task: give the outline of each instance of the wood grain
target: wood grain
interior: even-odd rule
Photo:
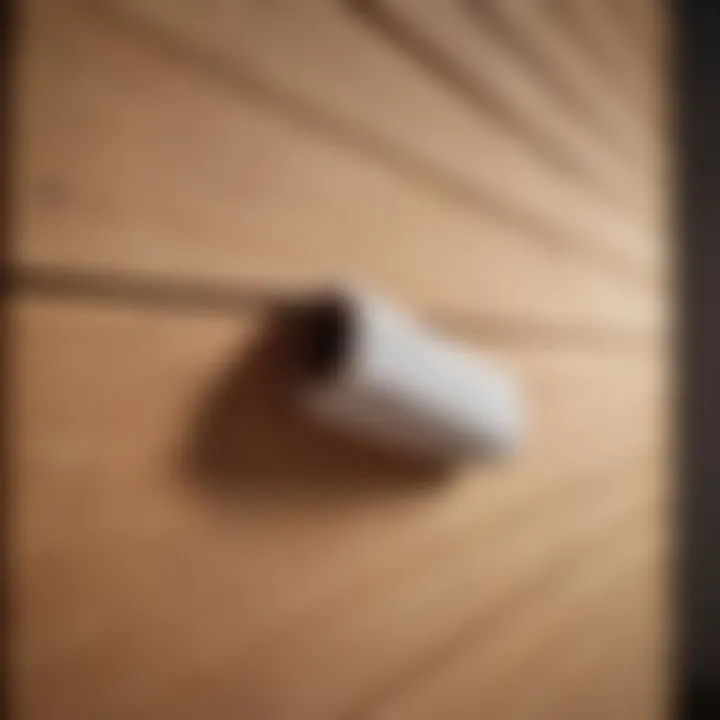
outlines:
[[[538,411],[536,437],[517,464],[489,469],[465,468],[453,478],[412,477],[331,443],[320,444],[325,466],[312,465],[313,456],[294,446],[294,434],[265,419],[247,391],[235,397],[236,409],[249,405],[252,426],[231,425],[233,446],[266,444],[265,456],[239,457],[229,468],[229,488],[185,466],[184,443],[204,428],[194,427],[198,403],[232,363],[248,362],[258,319],[167,316],[160,311],[127,310],[27,299],[17,305],[18,484],[13,562],[16,579],[16,671],[24,717],[113,717],[198,716],[291,718],[338,717],[370,701],[391,680],[456,636],[484,611],[568,559],[586,535],[613,533],[613,518],[644,489],[630,463],[656,435],[657,384],[646,361],[609,363],[582,352],[498,353],[521,372]],[[597,523],[586,513],[597,505]]]
[[[629,599],[637,590],[628,581],[638,569],[647,568],[648,533],[656,525],[653,513],[643,519],[625,509],[620,511],[615,497],[615,507],[598,509],[596,530],[602,527],[604,538],[599,542],[592,532],[582,533],[575,540],[586,548],[579,568],[566,558],[559,573],[550,580],[530,586],[514,606],[500,608],[501,620],[496,615],[466,627],[464,635],[428,661],[384,696],[368,717],[389,718],[433,718],[441,715],[452,718],[509,717],[523,709],[530,717],[540,709],[537,697],[529,704],[527,696],[538,681],[548,682],[554,658],[576,654],[575,642],[581,639],[585,623],[596,623],[591,634],[595,639],[620,625],[617,617],[607,616],[608,604],[616,613],[628,611]],[[520,696],[526,703],[516,703]],[[576,714],[581,703],[575,703]],[[608,533],[609,523],[615,528]]]
[[[25,0],[18,53],[12,283],[12,514],[10,671],[21,720],[391,720],[661,720],[669,706],[669,608],[671,403],[668,373],[670,179],[668,25],[654,0],[484,3],[335,0]],[[301,419],[286,396],[287,353],[273,327],[272,308],[300,292],[341,277],[393,297],[450,339],[497,360],[519,379],[528,410],[528,439],[518,456],[502,463],[428,467],[401,460]]]
[[[101,1],[96,7],[112,17],[114,27],[126,27],[133,37],[143,35],[151,43],[186,57],[236,88],[251,93],[328,141],[359,151],[365,156],[404,176],[430,183],[435,193],[447,195],[519,222],[536,234],[549,236],[616,268],[629,266],[652,276],[648,263],[658,259],[648,238],[650,218],[629,219],[601,193],[556,169],[529,146],[526,134],[513,133],[507,119],[494,120],[486,107],[477,111],[468,99],[424,68],[377,25],[376,16],[353,4],[323,0],[301,3],[287,2],[270,6],[247,2],[196,5],[137,0]]]
[[[622,84],[613,81],[591,57],[587,46],[567,22],[563,22],[553,10],[553,0],[539,0],[533,3],[522,0],[494,0],[469,4],[472,12],[484,11],[480,19],[492,20],[500,29],[517,54],[534,67],[569,107],[574,109],[578,119],[606,137],[608,144],[620,148],[647,173],[645,179],[649,191],[654,187],[660,191],[659,177],[652,177],[664,161],[664,145],[661,138],[662,124],[659,119],[640,114],[624,94]],[[627,0],[619,0],[614,11],[622,15],[625,9],[631,14]],[[656,62],[654,69],[657,74],[661,74],[661,66]]]
[[[377,12],[387,13],[389,22],[396,22],[399,37],[411,38],[436,63],[445,67],[449,80],[476,101],[486,114],[491,114],[497,107],[506,119],[507,124],[547,153],[548,158],[597,189],[597,195],[614,197],[621,206],[633,208],[644,217],[648,216],[647,193],[654,185],[638,174],[638,165],[621,152],[607,136],[598,136],[591,125],[575,117],[570,106],[547,83],[535,64],[527,62],[493,21],[494,17],[479,3],[471,13],[466,3],[457,1],[440,5],[429,0],[381,0]]]
[[[595,64],[624,89],[627,98],[635,103],[636,108],[647,117],[658,117],[658,104],[660,87],[668,80],[660,72],[662,67],[657,61],[658,57],[646,46],[644,51],[636,45],[624,30],[622,14],[613,11],[613,3],[605,0],[599,2],[590,0],[556,0],[556,8],[559,15],[580,38],[589,55],[594,59]],[[645,32],[651,35],[658,31],[657,22],[661,14],[660,3],[647,1],[645,10],[647,26]]]
[[[661,610],[657,599],[664,597],[663,587],[667,577],[667,564],[648,565],[638,574],[633,593],[625,596],[620,615],[606,625],[604,634],[594,633],[591,655],[573,667],[561,684],[556,685],[534,717],[570,719],[577,716],[578,708],[583,708],[584,715],[589,718],[627,717],[648,719],[672,717],[674,682],[672,670],[672,659],[667,647],[667,609]]]
[[[657,329],[662,313],[657,294],[562,251],[487,214],[479,213],[439,196],[422,185],[393,175],[373,162],[296,129],[286,118],[239,94],[225,91],[140,39],[131,38],[80,8],[59,2],[45,7],[34,22],[25,74],[24,128],[18,188],[19,206],[17,256],[25,267],[84,269],[178,280],[195,279],[279,290],[346,276],[424,310],[490,316],[509,322],[558,324],[573,327],[621,327],[640,332]]]
[[[667,615],[658,612],[659,589],[667,575],[667,566],[661,549],[652,541],[633,548],[635,568],[614,582],[605,583],[601,591],[595,594],[585,613],[576,613],[579,625],[565,624],[559,643],[551,647],[537,664],[522,689],[497,716],[511,718],[526,717],[538,720],[571,719],[580,713],[589,718],[627,717],[648,718],[666,717],[670,708],[670,659],[666,649],[655,641],[665,637]]]

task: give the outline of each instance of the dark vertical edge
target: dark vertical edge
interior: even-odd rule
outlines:
[[[677,473],[680,504],[679,561],[677,576],[679,619],[679,716],[688,720],[720,719],[720,4],[715,0],[676,0],[673,9],[677,20],[679,159],[679,209],[676,235],[681,246],[679,274],[681,310],[679,338],[680,380],[680,459]]]
[[[11,710],[10,703],[10,601],[9,553],[10,531],[10,437],[12,422],[10,415],[9,398],[12,388],[10,347],[11,333],[8,303],[10,291],[11,237],[13,214],[11,198],[14,171],[12,134],[15,115],[13,81],[16,67],[15,58],[15,43],[17,27],[17,6],[10,0],[0,0],[0,45],[2,52],[0,63],[0,81],[2,96],[2,110],[0,114],[3,170],[0,176],[0,288],[2,295],[0,310],[0,342],[2,346],[2,377],[0,405],[2,409],[2,447],[0,451],[0,663],[0,717],[9,718]]]

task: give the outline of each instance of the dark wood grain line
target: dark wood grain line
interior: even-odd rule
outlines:
[[[16,268],[11,274],[10,284],[15,293],[40,297],[176,311],[213,313],[227,315],[269,311],[276,307],[296,303],[303,295],[303,291],[240,283],[201,282],[187,278],[170,278],[87,271],[67,268],[33,266],[26,268]],[[592,348],[613,352],[651,352],[657,348],[658,334],[649,330],[611,326],[559,324],[526,321],[521,318],[478,313],[468,314],[428,309],[419,313],[431,326],[455,336],[470,338],[475,337],[499,344],[543,347],[548,345]]]
[[[437,544],[397,567],[391,567],[364,577],[357,583],[330,597],[318,605],[299,622],[264,638],[253,650],[259,658],[265,653],[281,652],[281,648],[297,635],[321,634],[331,618],[349,613],[362,612],[372,598],[382,594],[386,595],[413,577],[426,575],[429,567],[453,555],[464,548],[496,546],[514,537],[533,521],[547,523],[549,511],[556,509],[555,515],[550,517],[550,522],[572,512],[580,498],[587,498],[589,502],[608,497],[607,486],[610,478],[624,477],[617,470],[626,469],[638,455],[637,450],[631,454],[625,453],[621,460],[617,456],[600,463],[601,468],[555,490],[538,506],[531,503],[520,509],[515,508],[511,518],[502,513],[493,524],[480,530],[471,524],[448,541]],[[466,627],[458,635],[447,639],[437,651],[424,655],[405,672],[388,679],[386,686],[361,703],[362,708],[375,705],[378,698],[407,683],[412,677],[425,672],[429,664],[434,664],[440,655],[444,658],[456,652],[456,646],[466,643]],[[481,613],[476,622],[478,632],[512,614],[516,598],[519,605],[526,592],[521,590],[502,597],[490,612]],[[565,570],[575,554],[584,558],[584,553],[567,552],[552,564],[546,583]],[[626,485],[624,478],[610,483],[615,496],[621,494]],[[545,573],[541,573],[538,582],[544,582]],[[532,578],[526,582],[534,583]]]
[[[204,75],[234,93],[240,92],[246,97],[278,112],[278,116],[350,151],[359,152],[410,179],[423,184],[454,202],[459,202],[487,217],[500,219],[526,232],[530,241],[539,243],[550,252],[558,253],[584,264],[590,263],[620,279],[635,285],[639,283],[653,288],[657,282],[655,272],[643,261],[633,259],[618,251],[598,244],[577,243],[577,233],[549,221],[545,215],[509,199],[492,194],[454,173],[439,169],[434,163],[381,138],[375,133],[318,108],[311,102],[278,89],[263,81],[249,68],[241,67],[193,47],[151,21],[138,18],[114,5],[85,1],[89,10],[110,23],[114,29],[143,40],[148,46],[182,63],[186,70]]]
[[[348,5],[359,17],[372,25],[395,45],[411,56],[420,64],[448,85],[456,90],[474,111],[492,115],[504,126],[509,127],[517,138],[527,143],[529,151],[540,155],[559,171],[568,174],[604,195],[616,195],[616,190],[609,184],[587,175],[577,166],[575,153],[544,132],[532,117],[518,111],[493,87],[478,83],[476,78],[462,68],[450,54],[407,24],[403,18],[399,17],[380,0],[347,0]],[[462,7],[449,7],[448,12],[461,11]]]
[[[609,51],[603,42],[598,42],[598,38],[588,31],[588,26],[578,19],[577,15],[571,9],[573,0],[569,3],[565,0],[561,2],[556,0],[548,6],[558,24],[562,26],[569,35],[573,35],[581,41],[578,45],[585,49],[587,58],[594,64],[596,68],[605,74],[607,78],[619,87],[623,89],[627,98],[642,109],[643,103],[639,97],[634,83],[637,79],[637,73],[630,70],[619,60],[615,53]],[[602,6],[599,0],[595,0],[598,8]],[[641,55],[636,55],[634,59],[641,59]]]
[[[424,679],[446,665],[448,661],[511,622],[513,617],[528,607],[529,598],[536,599],[544,593],[551,593],[583,568],[598,549],[604,549],[609,542],[633,527],[642,508],[631,511],[605,524],[600,532],[592,535],[579,544],[558,555],[548,568],[536,575],[532,574],[515,590],[508,596],[504,596],[488,611],[481,614],[472,624],[468,625],[432,652],[419,658],[417,662],[389,681],[385,687],[345,716],[342,720],[365,720],[376,716],[375,711],[383,707],[394,697],[398,697],[410,687],[420,685]]]
[[[495,2],[485,2],[481,0],[465,0],[463,5],[472,21],[492,26],[494,31],[510,46],[515,54],[522,58],[527,66],[532,67],[536,74],[552,93],[568,106],[580,122],[592,127],[599,140],[608,141],[615,146],[614,151],[633,152],[636,148],[628,142],[627,137],[605,122],[589,107],[585,99],[563,80],[561,76],[555,72],[544,54],[524,41],[514,30],[498,10]]]

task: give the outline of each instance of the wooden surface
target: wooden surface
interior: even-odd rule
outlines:
[[[667,327],[668,323],[667,174],[671,162],[663,113],[667,96],[662,20],[651,0],[523,3],[281,1],[26,0],[18,62],[13,390],[12,687],[19,717],[29,720],[202,719],[296,720],[385,719],[660,720],[670,694],[666,594],[669,548]],[[471,464],[444,473],[408,466],[278,414],[269,391],[274,366],[264,327],[270,301],[336,277],[350,278],[390,295],[450,337],[507,365],[521,380],[530,413],[529,442],[515,459],[496,465]]]

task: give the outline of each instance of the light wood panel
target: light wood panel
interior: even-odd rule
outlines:
[[[665,633],[659,630],[666,622],[664,612],[658,613],[658,598],[664,595],[659,591],[667,576],[666,557],[657,543],[657,534],[653,531],[653,542],[631,548],[636,560],[627,564],[634,568],[615,582],[607,583],[594,595],[586,612],[573,615],[579,622],[575,627],[570,622],[563,626],[559,644],[540,654],[537,664],[531,668],[523,688],[496,716],[506,718],[532,718],[536,720],[570,720],[580,715],[590,718],[628,717],[637,718],[666,718],[670,706],[669,657],[666,649],[654,642]]]
[[[666,577],[666,564],[654,536],[652,541],[633,546],[630,552],[636,556],[628,565],[631,569],[603,585],[577,613],[571,613],[571,620],[557,628],[552,642],[537,653],[532,663],[526,665],[521,688],[507,698],[495,715],[504,718],[532,718],[536,720],[570,720],[582,713],[584,717],[606,717],[660,718],[665,716],[670,695],[667,690],[669,658],[666,652],[649,647],[648,638],[662,636],[665,619],[651,613],[657,604],[659,580]],[[656,688],[638,681],[638,671],[659,684]],[[616,691],[618,685],[625,685],[622,698]],[[607,702],[610,698],[618,704],[610,710]],[[649,700],[644,707],[639,700]]]
[[[41,6],[34,16],[25,72],[24,125],[19,184],[19,261],[26,267],[102,270],[113,273],[246,284],[267,290],[307,284],[332,277],[348,277],[392,295],[422,310],[474,314],[527,325],[547,322],[573,328],[618,327],[643,333],[657,329],[660,311],[657,296],[598,267],[547,246],[543,240],[495,218],[453,202],[417,182],[396,176],[371,160],[299,130],[282,115],[235,89],[220,87],[194,66],[181,64],[141,36],[131,37],[79,6],[59,2]]]
[[[241,456],[227,468],[236,489],[224,492],[185,463],[187,444],[204,429],[197,405],[233,362],[251,364],[258,320],[200,314],[188,317],[139,308],[115,308],[28,298],[17,303],[16,411],[18,419],[15,567],[17,616],[15,666],[23,717],[127,717],[181,717],[334,718],[366,705],[387,684],[469,626],[476,618],[555,566],[563,567],[588,542],[602,555],[604,541],[644,487],[632,467],[657,436],[657,374],[646,360],[608,362],[584,351],[527,353],[497,347],[497,354],[521,373],[538,414],[530,448],[515,464],[487,469],[467,467],[452,477],[420,477],[356,451],[342,453],[325,437],[283,430],[247,388],[233,399],[235,408],[249,407],[251,422],[226,418],[234,447],[265,445],[265,454]],[[324,465],[307,449],[315,443]]]
[[[542,241],[493,218],[448,201],[419,184],[394,176],[372,162],[297,130],[288,120],[239,93],[227,92],[143,40],[128,37],[86,11],[59,3],[47,6],[37,19],[31,56],[26,67],[25,140],[21,161],[18,258],[26,266],[86,268],[242,283],[273,288],[342,276],[350,277],[423,308],[490,314],[509,320],[558,322],[575,327],[596,323],[645,331],[658,324],[658,304],[654,295],[546,246]]]
[[[481,21],[497,23],[516,54],[541,75],[545,83],[557,93],[568,106],[575,109],[579,121],[603,134],[609,144],[626,152],[630,162],[636,162],[646,172],[645,181],[660,191],[658,179],[652,175],[663,162],[663,145],[659,136],[663,128],[658,119],[637,112],[634,104],[625,97],[622,86],[612,80],[591,58],[587,47],[569,25],[561,20],[553,9],[553,0],[530,2],[523,0],[492,0],[488,2],[470,3],[469,9],[477,14],[482,10]],[[622,13],[621,7],[629,5],[625,0],[619,0],[616,12]]]
[[[558,13],[580,37],[583,44],[594,59],[596,66],[602,69],[616,84],[624,89],[627,97],[648,117],[656,119],[658,111],[658,90],[668,79],[661,74],[657,58],[646,48],[644,53],[624,31],[622,14],[614,11],[613,3],[606,0],[599,2],[591,0],[557,0],[556,7]],[[660,18],[661,3],[654,3],[654,8],[647,2],[648,17]],[[655,23],[651,21],[647,30],[651,35],[658,29],[652,27]]]
[[[668,11],[668,7],[655,0],[614,0],[612,3],[613,13],[617,15],[617,21],[623,25],[626,35],[638,50],[638,54],[645,63],[657,89],[662,96],[673,83],[668,82],[666,61],[670,59],[668,40],[674,17],[673,13]]]
[[[626,611],[629,599],[636,588],[629,587],[628,578],[648,564],[648,534],[657,526],[653,511],[643,518],[636,510],[648,506],[647,495],[635,498],[635,514],[630,509],[633,505],[626,497],[621,511],[617,496],[606,506],[598,505],[576,538],[584,558],[576,565],[567,555],[559,565],[562,569],[525,589],[521,597],[495,608],[495,612],[466,627],[463,634],[416,668],[399,683],[375,700],[375,706],[366,717],[383,718],[434,718],[440,716],[451,718],[508,717],[521,710],[531,717],[540,710],[539,703],[527,703],[528,696],[539,679],[546,678],[556,658],[576,655],[575,642],[581,638],[584,623],[595,622],[593,636],[615,631],[618,618],[602,619],[607,604]],[[520,696],[526,700],[521,706],[516,702]],[[583,704],[575,703],[576,714]],[[604,537],[598,542],[597,529]]]
[[[522,56],[493,21],[494,16],[479,3],[471,13],[466,2],[435,3],[431,0],[381,0],[377,11],[396,24],[399,36],[413,38],[423,50],[428,62],[434,61],[448,67],[449,80],[481,105],[489,115],[497,105],[507,118],[507,122],[544,151],[549,158],[597,189],[598,197],[616,197],[620,207],[630,207],[647,217],[649,194],[656,188],[642,175],[650,170],[619,151],[610,138],[596,133],[591,125],[576,118],[568,104],[555,94],[535,65]]]
[[[13,492],[11,676],[22,720],[200,720],[435,720],[661,720],[668,699],[668,427],[666,242],[668,177],[666,31],[654,0],[450,2],[391,0],[206,0],[26,0],[19,46],[13,285]],[[265,321],[273,302],[340,276],[392,296],[472,351],[488,353],[519,378],[528,410],[528,439],[519,455],[504,463],[435,468],[403,462],[296,418],[281,399],[287,354]]]
[[[577,665],[554,687],[533,717],[569,720],[577,716],[580,707],[587,718],[629,717],[650,719],[672,717],[674,686],[673,674],[669,671],[672,666],[672,659],[664,643],[658,643],[659,638],[666,638],[666,632],[657,629],[667,625],[667,611],[657,599],[666,597],[667,565],[661,563],[654,574],[652,563],[640,569],[634,592],[625,596],[620,615],[606,626],[604,633],[594,633],[591,655]]]
[[[32,64],[51,54],[43,69],[29,70],[27,85],[37,93],[27,106],[41,118],[67,110],[76,121],[88,118],[88,110],[72,106],[73,96],[81,95],[84,102],[99,102],[103,90],[71,91],[68,86],[93,78],[107,94],[113,88],[152,87],[152,94],[161,91],[152,78],[156,63],[142,52],[156,53],[171,68],[165,84],[202,83],[202,100],[186,88],[186,99],[166,98],[163,128],[169,135],[159,146],[167,146],[176,132],[183,135],[184,154],[176,150],[168,166],[179,172],[198,163],[185,153],[202,151],[202,168],[193,167],[193,176],[210,186],[211,178],[204,176],[223,153],[233,154],[222,163],[237,172],[242,164],[253,178],[226,180],[234,190],[235,218],[241,214],[237,189],[278,175],[290,179],[291,168],[265,160],[240,159],[234,148],[244,122],[242,109],[212,112],[211,88],[222,87],[227,104],[252,101],[269,124],[274,112],[299,133],[319,140],[317,153],[345,156],[347,163],[385,174],[389,183],[424,186],[437,202],[448,198],[488,217],[495,217],[567,253],[580,254],[621,273],[631,266],[647,278],[651,256],[658,257],[652,217],[628,218],[601,193],[554,167],[527,147],[526,135],[513,136],[507,121],[492,121],[486,111],[474,111],[462,94],[432,76],[351,5],[325,0],[257,6],[253,3],[214,3],[202,5],[121,0],[68,9],[64,3],[37,4],[27,15],[38,45],[29,53]],[[293,167],[305,170],[305,186],[313,189],[331,181],[334,192],[359,202],[369,190],[347,183],[337,167],[320,168],[309,160]],[[118,65],[117,53],[127,55],[127,61],[114,71],[121,77],[100,78],[105,61]],[[85,58],[74,72],[65,67],[64,80],[55,75],[90,42]],[[152,101],[138,97],[129,104],[158,114],[159,96]],[[390,198],[378,207],[391,207],[397,216],[407,204]],[[96,118],[84,138],[89,141],[106,126]],[[403,234],[384,225],[387,243]],[[117,97],[106,101],[109,108],[122,106]],[[152,181],[139,176],[135,182],[153,187]],[[52,96],[60,85],[70,93]],[[237,128],[229,139],[225,123]],[[191,122],[200,112],[205,120]],[[202,236],[213,237],[212,226]],[[215,135],[215,152],[208,146]],[[266,147],[256,138],[254,148]],[[67,32],[55,31],[68,24]]]

